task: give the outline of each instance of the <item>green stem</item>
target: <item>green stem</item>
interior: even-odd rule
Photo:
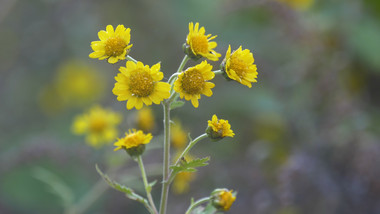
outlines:
[[[135,63],[137,63],[137,60],[136,60],[130,56],[128,54],[126,57],[127,60],[132,61]]]
[[[215,75],[222,74],[224,72],[221,70],[217,70],[212,72],[216,73],[215,74]]]
[[[155,214],[159,213],[158,212],[153,200],[152,196],[151,195],[151,188],[148,183],[144,166],[141,156],[140,154],[137,159],[138,164],[140,168],[142,177],[148,200]]]
[[[203,139],[207,137],[207,134],[205,133],[199,136],[188,144],[188,145],[182,153],[178,158],[174,165],[178,165],[182,158],[186,156],[186,155],[196,143]]]
[[[164,113],[164,152],[163,157],[164,155],[163,166],[162,189],[161,195],[160,210],[159,214],[165,214],[166,212],[167,201],[169,188],[169,183],[167,182],[169,178],[169,171],[170,151],[170,103],[166,101],[163,105]]]
[[[207,202],[212,198],[208,197],[205,197],[200,199],[194,203],[193,202],[187,210],[185,214],[190,214],[191,211],[196,207],[203,203]]]

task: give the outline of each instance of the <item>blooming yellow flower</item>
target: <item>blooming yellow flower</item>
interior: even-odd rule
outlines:
[[[226,53],[226,56],[222,63],[223,69],[229,78],[249,87],[250,88],[252,87],[251,82],[257,82],[256,78],[258,74],[256,65],[252,63],[254,63],[254,59],[252,53],[248,49],[242,50],[241,46],[231,54],[231,49],[230,45]]]
[[[144,145],[149,143],[153,137],[152,136],[150,133],[146,134],[143,133],[143,131],[134,129],[133,130],[125,133],[125,137],[120,139],[118,139],[118,141],[114,143],[115,148],[114,151],[116,151],[123,148],[125,149],[129,149],[137,147],[141,145]]]
[[[236,199],[236,196],[233,195],[232,190],[228,191],[226,190],[222,190],[217,192],[213,199],[213,204],[216,208],[220,210],[227,211],[229,210],[233,203]]]
[[[183,97],[187,100],[191,100],[193,107],[197,108],[199,105],[198,99],[200,99],[202,94],[209,96],[213,94],[211,90],[216,84],[206,81],[213,79],[215,75],[212,71],[212,66],[205,61],[193,67],[188,68],[187,70],[178,75],[178,79],[174,83],[174,90],[180,94],[181,100]]]
[[[203,27],[202,26],[199,30],[199,23],[197,22],[194,27],[193,22],[189,22],[189,34],[187,35],[186,42],[187,46],[191,51],[190,55],[197,59],[198,58],[204,57],[210,60],[214,61],[218,61],[218,58],[222,55],[213,50],[213,49],[217,47],[217,43],[215,42],[210,42],[210,40],[212,40],[218,36],[214,35],[216,36],[211,36],[211,34],[205,35],[205,28]]]
[[[183,129],[181,124],[180,121],[176,120],[174,120],[174,124],[171,125],[171,142],[173,147],[177,149],[183,149],[186,145],[188,141],[187,134]]]
[[[118,113],[112,112],[114,111],[104,109],[99,106],[93,106],[88,112],[83,114],[76,117],[72,126],[72,129],[75,134],[82,135],[86,135],[86,142],[92,146],[97,148],[103,145],[111,142],[117,137],[118,131],[116,127],[121,121],[121,117]]]
[[[147,132],[151,131],[154,128],[155,124],[154,115],[152,109],[148,107],[144,107],[146,108],[143,108],[137,112],[137,126],[139,129],[144,131]]]
[[[218,119],[216,115],[214,114],[211,121],[209,119],[208,123],[208,127],[206,131],[209,137],[210,137],[213,139],[220,139],[226,137],[234,137],[235,133],[231,130],[231,126],[228,122],[228,120]]]
[[[91,46],[94,52],[89,55],[90,58],[99,58],[99,60],[107,59],[108,57],[108,62],[114,64],[120,60],[124,60],[132,45],[128,45],[130,42],[130,28],[126,28],[122,25],[118,25],[114,31],[113,25],[107,25],[106,31],[102,30],[98,32],[98,36],[101,41],[95,41],[91,42]]]
[[[119,69],[120,73],[115,77],[116,82],[112,92],[117,96],[117,101],[123,101],[127,100],[126,108],[131,110],[134,106],[137,109],[141,109],[144,103],[147,107],[152,104],[152,102],[159,105],[161,101],[170,97],[170,84],[163,82],[158,82],[163,79],[163,73],[159,72],[160,68],[160,63],[155,64],[150,69],[148,65],[144,65],[141,61],[136,63],[131,61],[127,61],[126,67],[120,67]]]

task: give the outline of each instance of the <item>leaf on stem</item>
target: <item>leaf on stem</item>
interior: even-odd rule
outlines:
[[[99,168],[97,164],[96,165],[96,169],[97,171],[109,186],[113,188],[126,194],[127,197],[133,200],[135,200],[145,204],[148,204],[147,200],[141,196],[135,193],[134,190],[118,183],[115,181],[111,179],[110,179],[108,175],[103,173]]]
[[[182,159],[180,163],[178,165],[169,167],[173,170],[170,180],[170,183],[178,173],[183,172],[195,172],[197,167],[200,167],[208,165],[208,163],[207,163],[210,159],[210,157],[204,157],[206,158],[201,158],[195,159],[191,161],[187,162],[186,160]]]
[[[170,108],[171,110],[181,107],[186,103],[182,101],[175,101],[170,104]]]

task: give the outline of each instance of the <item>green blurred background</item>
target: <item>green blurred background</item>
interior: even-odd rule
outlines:
[[[0,214],[45,213],[67,213],[67,204],[80,202],[86,194],[95,198],[82,213],[147,213],[141,205],[124,197],[122,193],[103,187],[94,166],[97,162],[104,170],[108,165],[126,163],[114,176],[123,174],[139,192],[142,184],[131,178],[135,164],[121,152],[112,152],[112,145],[99,149],[94,149],[85,144],[83,136],[74,136],[70,129],[74,117],[97,103],[120,112],[123,116],[122,130],[133,128],[136,110],[126,111],[124,102],[118,102],[112,90],[117,70],[124,62],[113,65],[89,58],[91,41],[98,40],[97,32],[109,24],[114,26],[122,24],[131,29],[132,56],[150,66],[160,61],[166,80],[177,68],[183,56],[182,45],[185,41],[189,22],[198,22],[206,28],[206,32],[218,36],[215,40],[218,44],[216,51],[224,56],[229,44],[236,50],[240,45],[253,52],[258,69],[258,82],[250,89],[233,81],[228,82],[218,75],[213,81],[216,85],[210,98],[202,96],[199,108],[195,109],[188,101],[183,108],[172,111],[173,117],[180,118],[184,127],[195,137],[202,134],[213,114],[228,120],[237,136],[217,142],[204,141],[196,146],[192,154],[199,157],[211,156],[210,165],[199,170],[188,193],[169,196],[169,213],[184,213],[192,197],[199,198],[207,195],[215,188],[226,187],[239,193],[229,213],[272,213],[287,214],[310,213],[380,213],[380,143],[378,138],[380,129],[380,54],[380,1],[374,0],[272,0],[197,0],[133,1],[111,0],[107,1],[41,0],[2,0],[0,6]],[[71,90],[82,83],[72,83],[70,74],[62,72],[73,64],[94,74],[94,84],[89,84],[88,99],[77,98],[75,89],[68,99],[61,90]],[[161,170],[155,164],[161,161],[162,106],[156,105],[152,107],[156,117],[155,139],[143,158],[154,171]],[[159,200],[160,188],[157,184],[153,190],[154,197]],[[88,193],[94,184],[98,185],[96,193]],[[161,179],[156,173],[150,180]],[[218,68],[220,62],[209,62]]]

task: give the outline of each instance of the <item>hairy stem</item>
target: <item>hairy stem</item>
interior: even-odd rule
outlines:
[[[142,177],[148,200],[155,214],[159,213],[158,212],[153,200],[152,196],[151,195],[151,188],[148,184],[148,183],[144,166],[144,165],[140,154],[137,159],[138,164],[140,168]]]

